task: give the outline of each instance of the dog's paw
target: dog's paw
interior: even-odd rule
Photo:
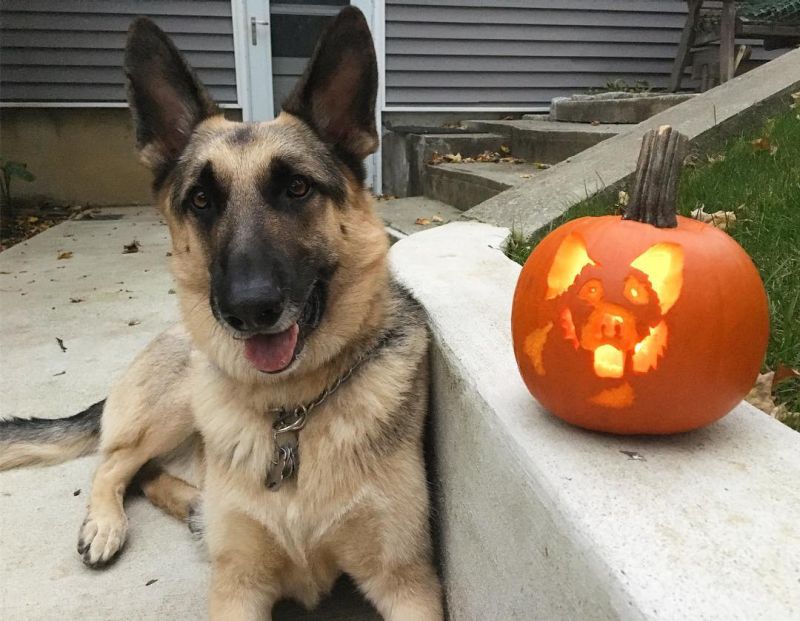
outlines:
[[[105,516],[95,515],[89,512],[80,529],[77,548],[78,552],[87,566],[93,568],[102,568],[115,559],[126,541],[127,529],[127,518],[123,515]]]

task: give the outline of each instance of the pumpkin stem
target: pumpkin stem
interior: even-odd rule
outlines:
[[[650,224],[660,228],[671,228],[677,226],[676,208],[677,186],[683,162],[688,150],[688,138],[668,125],[648,131],[643,138],[629,204],[622,218]]]

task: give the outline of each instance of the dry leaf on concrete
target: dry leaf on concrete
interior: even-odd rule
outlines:
[[[444,220],[441,216],[437,215],[435,215],[431,217],[431,222],[440,223],[444,222]]]
[[[703,206],[691,211],[690,214],[692,218],[711,225],[722,230],[727,230],[735,224],[736,220],[736,216],[734,212],[730,211],[719,211],[712,213],[708,213],[705,211]]]
[[[59,260],[70,259],[74,256],[72,251],[63,251],[58,254],[57,259]]]
[[[138,241],[134,239],[130,244],[125,244],[123,248],[123,254],[139,253],[140,245]]]
[[[414,221],[416,225],[426,226],[431,224],[431,220],[427,218],[418,218]]]

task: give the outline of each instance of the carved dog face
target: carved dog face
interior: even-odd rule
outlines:
[[[614,276],[590,255],[581,237],[572,233],[560,245],[547,278],[548,289],[546,297],[560,307],[557,314],[561,335],[577,348],[581,348],[594,353],[594,371],[598,377],[621,378],[629,364],[635,373],[645,373],[657,367],[658,358],[664,354],[667,344],[668,329],[664,317],[679,297],[683,278],[683,252],[677,244],[661,243],[653,245],[633,260],[627,273]]]

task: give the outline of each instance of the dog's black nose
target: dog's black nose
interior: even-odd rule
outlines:
[[[248,332],[270,329],[278,320],[284,309],[283,297],[279,289],[272,284],[264,283],[254,286],[252,284],[236,286],[235,282],[226,295],[219,297],[217,301],[221,318],[230,326],[236,330]]]

